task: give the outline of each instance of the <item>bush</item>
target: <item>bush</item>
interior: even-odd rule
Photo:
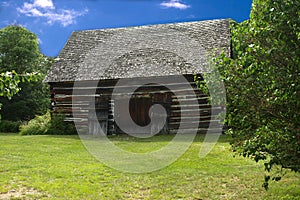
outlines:
[[[0,132],[3,132],[16,133],[20,131],[20,126],[22,122],[20,121],[12,121],[4,120],[0,122]]]
[[[74,125],[70,123],[67,123],[63,120],[65,119],[65,115],[61,114],[57,114],[52,116],[50,128],[48,129],[47,134],[52,135],[70,135],[77,134],[77,133],[76,129]]]
[[[20,134],[23,135],[42,135],[47,134],[48,129],[49,130],[51,123],[51,117],[50,112],[45,113],[47,114],[41,116],[37,116],[33,119],[28,122],[27,124],[21,125],[20,130]]]
[[[20,134],[23,135],[66,135],[75,134],[77,133],[75,128],[74,125],[64,122],[65,116],[61,114],[53,115],[51,119],[51,113],[48,111],[45,115],[37,116],[26,124],[21,126],[20,129],[21,129]]]

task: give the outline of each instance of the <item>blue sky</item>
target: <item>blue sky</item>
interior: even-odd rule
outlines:
[[[231,18],[236,21],[240,22],[249,18],[252,0],[21,0],[0,0],[0,28],[13,24],[22,25],[38,35],[41,51],[48,56],[57,56],[65,44],[71,33],[78,30],[96,29],[120,27],[178,22],[207,20],[208,19]]]

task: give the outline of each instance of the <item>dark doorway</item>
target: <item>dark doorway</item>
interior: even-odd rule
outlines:
[[[130,121],[132,121],[139,126],[143,127],[148,125],[151,121],[149,115],[149,110],[152,105],[152,99],[149,97],[135,97],[130,99],[129,104],[129,108],[128,106],[125,99],[121,99],[115,100],[115,105],[114,103],[115,109],[114,118],[120,123],[116,125],[116,132],[119,133],[123,133],[122,129],[118,126],[120,125],[126,129],[126,130],[130,130],[134,131],[134,127],[130,126]],[[129,109],[130,116],[127,115],[128,111]],[[149,132],[150,134],[150,130],[149,128]]]
[[[164,132],[168,132],[168,124],[170,111],[171,99],[171,93],[156,93],[150,94],[145,92],[144,94],[132,96],[129,102],[129,108],[124,99],[120,99],[116,100],[114,105],[115,107],[115,117],[121,125],[128,130],[133,130],[134,127],[130,127],[130,123],[128,123],[131,119],[136,124],[141,127],[145,127],[151,123],[151,116],[157,118],[153,122],[152,126],[146,131],[151,134],[153,127],[156,131],[158,129]],[[165,120],[167,117],[167,121],[161,120],[157,121],[157,119],[163,117],[156,114],[159,113],[150,113],[150,108],[155,104],[160,104],[165,108],[167,116],[164,116]],[[115,132],[124,133],[116,123],[117,131]],[[129,110],[130,116],[126,116],[126,112],[127,114]]]
[[[142,126],[147,126],[151,121],[149,114],[149,111],[152,105],[152,99],[149,97],[143,97],[139,98],[131,98],[129,107],[130,113],[132,119],[137,125]]]

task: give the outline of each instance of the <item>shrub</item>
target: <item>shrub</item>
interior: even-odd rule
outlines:
[[[65,135],[76,134],[76,130],[74,126],[74,125],[64,122],[65,116],[61,114],[53,115],[51,119],[51,113],[48,111],[45,115],[37,116],[26,124],[21,126],[20,129],[21,129],[20,134],[23,135]]]
[[[47,112],[45,115],[37,116],[33,119],[28,122],[27,124],[21,125],[20,130],[20,134],[23,135],[45,135],[49,129],[51,124],[51,117],[50,112]]]
[[[16,133],[20,131],[20,126],[22,122],[20,121],[12,121],[4,120],[0,122],[0,132],[3,132]]]
[[[77,132],[75,127],[73,124],[65,122],[64,119],[65,119],[65,115],[61,114],[56,114],[58,115],[53,115],[51,121],[50,127],[47,132],[47,134],[54,135],[68,135],[77,134]]]

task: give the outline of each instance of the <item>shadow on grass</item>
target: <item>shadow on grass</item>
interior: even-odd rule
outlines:
[[[109,140],[119,142],[125,141],[140,142],[146,142],[144,143],[151,142],[167,142],[172,140],[175,136],[175,134],[161,134],[152,136],[148,138],[139,138],[135,137],[125,134],[119,134],[115,135],[109,135],[107,136]],[[59,139],[59,138],[68,139],[80,140],[80,139],[79,135],[29,135],[20,135],[17,133],[0,133],[0,137],[9,137],[13,136],[28,137],[38,136],[49,137]],[[221,135],[218,140],[218,143],[230,143],[232,139],[231,138],[230,136],[225,135]],[[205,137],[205,134],[197,134],[195,138],[194,137],[194,142],[203,142]]]

